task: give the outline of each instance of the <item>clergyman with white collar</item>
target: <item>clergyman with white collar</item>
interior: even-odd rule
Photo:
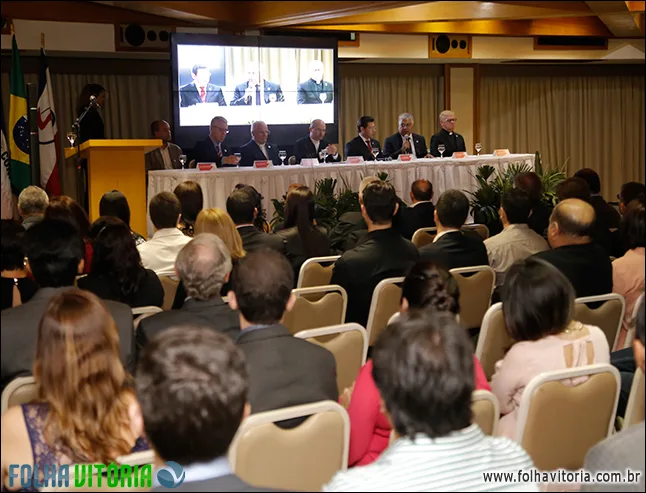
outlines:
[[[430,145],[431,155],[437,157],[451,157],[456,152],[466,152],[466,146],[463,136],[455,132],[455,126],[457,119],[454,113],[449,110],[441,111],[439,118],[441,130],[432,136]],[[445,149],[442,154],[438,149],[439,144],[444,144]]]

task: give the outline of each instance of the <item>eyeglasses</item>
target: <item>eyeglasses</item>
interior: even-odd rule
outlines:
[[[228,134],[230,131],[227,129],[220,127],[214,126],[214,128],[215,128],[226,134]]]
[[[452,119],[448,119],[445,121],[449,123],[453,123],[457,122],[457,118],[450,118]]]

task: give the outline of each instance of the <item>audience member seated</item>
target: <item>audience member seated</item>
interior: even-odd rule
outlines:
[[[170,328],[154,338],[143,352],[138,366],[136,384],[137,396],[140,403],[144,429],[155,453],[155,464],[172,461],[182,465],[185,476],[182,484],[175,487],[175,491],[231,491],[258,492],[263,490],[244,483],[231,471],[226,454],[240,424],[251,413],[247,399],[249,380],[244,357],[229,338],[205,328],[185,325]],[[154,480],[154,491],[168,491]]]
[[[197,234],[178,254],[175,269],[184,287],[187,297],[180,309],[162,312],[142,319],[137,330],[137,343],[139,347],[143,346],[158,333],[168,328],[182,324],[201,325],[235,338],[239,331],[238,315],[221,299],[221,288],[229,279],[231,271],[231,259],[228,249],[221,239],[210,233]]]
[[[423,310],[414,310],[402,315],[379,336],[373,352],[373,378],[382,400],[385,414],[395,431],[396,441],[371,464],[337,473],[323,491],[480,491],[518,491],[522,490],[537,491],[536,484],[508,483],[486,484],[482,473],[507,471],[515,475],[518,470],[527,470],[534,466],[530,458],[520,445],[508,439],[486,436],[477,424],[472,424],[471,399],[474,388],[473,347],[467,333],[460,327],[452,313],[429,313]]]
[[[126,224],[116,217],[108,216],[100,218],[92,224],[90,236],[93,242],[93,263],[91,273],[77,281],[78,287],[92,292],[102,299],[116,301],[127,304],[131,307],[155,306],[162,307],[164,296],[164,290],[158,277],[152,270],[143,268],[140,256],[130,230]]]
[[[38,288],[34,280],[29,277],[25,264],[25,257],[22,244],[25,231],[23,226],[12,220],[1,220],[1,271],[0,275],[1,285],[1,310],[18,306],[30,300],[36,292]]]
[[[590,203],[594,207],[596,220],[600,228],[607,229],[619,228],[620,217],[619,212],[612,206],[606,202],[601,194],[601,187],[599,175],[592,168],[584,168],[575,172],[574,177],[584,179],[588,184],[591,192]]]
[[[272,231],[271,227],[266,218],[266,212],[263,205],[264,198],[253,186],[240,183],[235,186],[234,190],[245,189],[251,193],[254,201],[254,206],[257,210],[253,223],[258,230],[267,233],[271,233]]]
[[[115,323],[105,305],[92,293],[72,288],[57,293],[48,300],[37,329],[37,338],[34,342],[33,373],[38,388],[39,400],[35,402],[10,407],[2,417],[2,487],[7,488],[8,469],[11,464],[31,465],[38,473],[38,478],[42,483],[46,469],[65,464],[92,463],[111,464],[118,456],[149,449],[149,444],[145,441],[140,409],[133,388],[134,383],[119,359],[119,334]],[[20,491],[38,491],[32,488]]]
[[[468,216],[469,202],[465,194],[458,190],[448,190],[441,195],[436,205],[434,219],[437,226],[437,233],[432,244],[422,247],[419,252],[422,259],[442,266],[449,270],[454,268],[489,265],[486,249],[481,239],[464,233],[460,229],[464,224]]]
[[[346,389],[341,400],[347,400],[351,395],[351,399],[347,409],[351,422],[350,437],[349,466],[362,466],[371,463],[387,448],[392,428],[385,413],[380,408],[380,396],[372,375],[373,361],[369,360],[362,368],[352,389]],[[459,288],[451,274],[442,268],[426,262],[418,262],[411,270],[404,280],[400,314],[413,309],[424,309],[428,312],[449,312],[458,317],[459,309]],[[474,355],[475,389],[491,390],[479,361]]]
[[[436,226],[434,219],[435,207],[431,200],[433,196],[433,187],[430,181],[424,179],[420,179],[413,182],[410,193],[410,198],[412,203],[411,207],[404,208],[401,212],[401,216],[399,228],[403,237],[410,240],[418,229],[423,228]]]
[[[528,383],[540,373],[609,362],[609,347],[604,332],[597,327],[585,325],[573,319],[575,294],[572,285],[563,274],[550,264],[534,257],[515,262],[509,270],[502,291],[503,314],[508,334],[515,342],[504,358],[496,363],[491,387],[499,402],[502,416],[498,428],[498,434],[515,439],[517,415],[523,391]],[[573,386],[582,383],[587,377],[572,379]]]
[[[496,273],[496,286],[501,286],[504,282],[506,272],[515,261],[524,259],[539,252],[549,250],[549,246],[544,238],[529,228],[527,222],[531,212],[531,200],[527,193],[517,188],[506,193],[502,196],[501,205],[499,213],[503,227],[503,232],[484,240],[490,265]]]
[[[289,185],[286,193],[283,195],[283,199],[286,204],[287,198],[292,191],[300,187],[307,187],[306,185],[299,183],[293,183]],[[277,233],[285,229],[284,216],[282,221],[273,221],[272,228],[273,233]],[[281,240],[282,242],[282,237]]]
[[[233,191],[227,200],[226,206],[227,212],[233,221],[242,240],[242,245],[245,251],[252,252],[264,248],[269,248],[283,254],[284,248],[283,242],[280,237],[266,233],[255,226],[254,221],[259,212],[255,202],[253,194],[250,189],[238,189]]]
[[[354,248],[358,243],[368,232],[368,228],[366,223],[360,210],[345,213],[340,216],[338,223],[330,233],[330,244],[333,251],[337,254],[341,254]],[[358,195],[358,200],[360,206],[363,200],[362,196],[366,186],[375,181],[380,180],[375,176],[369,176],[362,179],[359,186]]]
[[[594,225],[594,210],[590,204],[578,199],[567,199],[558,203],[551,215],[548,230],[548,240],[553,250],[541,252],[533,256],[547,261],[559,269],[568,279],[574,288],[576,297],[581,297],[605,294],[612,292],[612,269],[609,257],[602,247],[592,240]]]
[[[643,183],[633,182],[629,182],[622,185],[620,192],[617,196],[619,203],[619,211],[621,215],[625,215],[628,205],[634,200],[638,200],[643,203],[646,198],[646,187]]]
[[[285,207],[285,228],[279,232],[278,236],[282,238],[286,256],[294,271],[294,279],[297,280],[301,266],[308,258],[326,256],[330,255],[330,248],[329,239],[325,228],[315,225],[314,219],[315,207],[315,200],[312,192],[308,187],[304,186],[293,189],[287,196]]]
[[[130,218],[131,214],[129,205],[127,199],[123,193],[117,190],[113,190],[113,191],[105,193],[102,197],[99,204],[99,215],[102,217],[110,216],[117,217],[127,225],[135,242],[136,247],[147,240],[142,235],[132,230],[130,226]]]
[[[89,236],[90,223],[87,214],[77,201],[67,196],[53,197],[45,211],[44,218],[51,219],[62,220],[68,222],[76,227],[83,239],[84,245],[84,266],[82,274],[88,274],[91,269],[93,251]]]
[[[77,274],[83,270],[83,242],[76,228],[66,221],[45,219],[24,234],[24,247],[27,260],[27,266],[39,288],[31,300],[15,308],[6,309],[1,312],[0,350],[1,354],[0,383],[2,389],[14,378],[31,374],[39,322],[48,305],[50,299],[64,289],[73,286]],[[104,303],[117,325],[119,332],[121,361],[128,371],[132,371],[134,364],[134,346],[132,313],[130,307],[124,304],[106,300]]]
[[[623,241],[628,250],[624,256],[612,262],[612,290],[624,297],[626,304],[624,319],[617,343],[617,348],[623,348],[630,324],[634,308],[638,298],[645,290],[645,250],[646,244],[645,205],[636,199],[628,207],[626,212],[623,216],[620,225],[620,230]]]
[[[230,308],[239,311],[239,320],[241,331],[236,342],[245,355],[250,379],[249,402],[254,413],[325,400],[338,400],[338,390],[336,380],[336,363],[333,355],[322,347],[292,336],[287,328],[281,324],[285,312],[291,310],[296,300],[291,293],[294,282],[292,269],[285,257],[271,250],[250,253],[241,261],[233,276],[233,288],[228,297]],[[302,418],[280,423],[287,428],[302,423]]]
[[[194,181],[184,181],[177,185],[173,192],[179,200],[181,208],[181,216],[178,227],[186,236],[193,237],[194,233],[194,228],[196,219],[199,213],[203,208],[203,194],[200,184]]]
[[[18,198],[18,211],[22,219],[22,225],[26,231],[32,226],[42,220],[46,209],[49,203],[49,199],[46,192],[41,187],[31,185],[25,188],[20,194]]]
[[[541,236],[546,237],[547,233],[546,231],[549,224],[549,218],[553,208],[550,204],[549,207],[543,200],[543,189],[541,179],[535,172],[526,172],[515,175],[514,180],[514,187],[524,191],[528,194],[531,202],[531,213],[528,220],[528,227]]]
[[[175,260],[179,251],[192,239],[182,233],[178,228],[181,216],[180,209],[180,202],[175,194],[168,192],[160,192],[151,199],[149,206],[149,214],[155,230],[152,238],[148,241],[137,246],[144,267],[152,270],[159,276],[174,276],[174,271]]]
[[[642,420],[640,423],[625,428],[620,432],[594,446],[587,454],[584,464],[584,469],[593,473],[604,471],[620,471],[629,470],[633,472],[641,472],[638,482],[629,485],[625,484],[583,484],[581,491],[609,492],[622,491],[631,491],[640,492],[644,491],[645,459],[645,424]],[[634,359],[641,370],[645,371],[644,357],[645,351],[644,346],[646,341],[645,334],[645,307],[642,301],[637,316],[635,338],[633,342]]]
[[[405,276],[410,269],[419,258],[419,253],[413,244],[402,237],[398,230],[392,227],[392,220],[398,208],[394,187],[390,184],[379,180],[368,184],[363,191],[362,196],[361,213],[367,225],[368,232],[359,245],[343,254],[335,263],[330,284],[337,284],[343,287],[348,295],[348,303],[346,315],[346,323],[355,322],[366,327],[373,291],[379,282],[387,278]]]

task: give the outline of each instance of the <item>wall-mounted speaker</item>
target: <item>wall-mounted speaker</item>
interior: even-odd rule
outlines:
[[[429,58],[445,58],[449,59],[458,58],[472,58],[471,47],[471,35],[447,34],[432,34],[429,39]]]
[[[165,52],[170,51],[170,34],[175,31],[175,27],[165,26],[152,26],[136,24],[120,24],[115,27],[116,40],[115,47],[117,51]]]

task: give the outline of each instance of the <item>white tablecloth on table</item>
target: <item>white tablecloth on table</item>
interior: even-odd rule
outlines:
[[[434,194],[434,202],[445,190],[452,189],[474,191],[477,184],[473,176],[479,166],[487,164],[503,170],[511,163],[522,162],[534,169],[535,154],[512,154],[504,157],[497,157],[489,155],[471,156],[461,159],[423,159],[407,162],[391,161],[367,162],[360,164],[325,164],[312,167],[296,165],[292,166],[276,166],[264,169],[248,168],[222,168],[209,171],[189,170],[169,170],[153,171],[149,172],[148,201],[156,194],[163,191],[172,191],[182,181],[193,180],[199,183],[204,193],[204,208],[218,207],[226,211],[226,200],[236,184],[242,183],[254,186],[263,196],[268,221],[272,217],[274,209],[270,199],[275,198],[280,199],[291,183],[301,183],[313,188],[317,180],[329,177],[337,180],[336,191],[342,190],[345,185],[357,191],[362,178],[382,172],[387,172],[390,180],[401,198],[408,201],[411,184],[418,179],[428,179],[433,184]],[[148,236],[152,236],[153,227],[148,214]]]

